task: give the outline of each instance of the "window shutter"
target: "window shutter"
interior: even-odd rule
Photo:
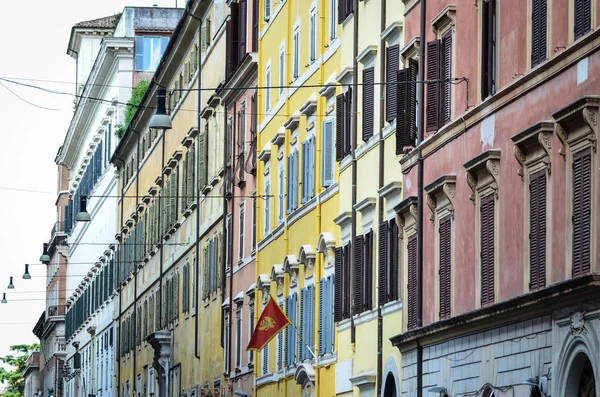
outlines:
[[[408,120],[409,106],[411,106],[408,102],[408,84],[407,86],[408,78],[408,69],[402,69],[397,72],[397,97],[396,104],[397,102],[396,129],[396,154],[399,155],[403,153],[404,147],[411,145],[408,134]]]
[[[325,311],[326,289],[326,278],[319,279],[319,292],[318,315],[318,327],[319,331],[318,338],[318,350],[320,356],[324,354],[324,344],[327,331],[326,332]]]
[[[408,256],[408,277],[407,281],[408,303],[408,320],[407,327],[409,330],[417,327],[417,305],[416,307],[417,299],[417,236],[414,235],[409,238],[407,246]]]
[[[280,49],[279,60],[279,86],[280,84],[279,92],[281,95],[284,91],[284,88],[287,84],[285,80],[285,53],[284,48]]]
[[[374,68],[363,69],[363,129],[362,138],[365,142],[373,136],[374,124]]]
[[[413,59],[409,59],[408,63],[407,88],[408,107],[406,113],[408,118],[407,122],[408,137],[410,146],[414,146],[417,139],[417,89],[418,69],[418,62]]]
[[[231,37],[230,35],[231,41],[230,51],[232,70],[231,68],[230,73],[234,73],[238,65],[240,60],[238,57],[240,41],[240,3],[231,2],[230,6],[231,18]]]
[[[322,165],[321,184],[323,187],[327,187],[333,184],[334,174],[333,176],[334,168],[334,159],[333,155],[334,149],[333,124],[332,120],[324,120],[322,127]]]
[[[481,200],[481,276],[481,305],[486,305],[494,302],[494,217],[494,196],[493,194],[486,197]]]
[[[386,65],[386,121],[391,122],[397,117],[397,93],[398,89],[397,82],[399,63],[399,45],[395,45],[387,48]]]
[[[452,28],[444,34],[441,41],[442,61],[440,65],[442,69],[440,78],[446,81],[440,83],[440,95],[439,100],[441,101],[440,116],[441,118],[439,122],[440,127],[451,120],[451,93],[452,83],[451,85],[452,71],[451,67],[452,61]]]
[[[451,220],[450,215],[447,215],[440,220],[439,227],[439,280],[440,308],[439,315],[440,319],[449,317],[451,313],[451,226]]]
[[[298,196],[299,174],[299,154],[297,150],[295,150],[292,156],[293,166],[293,173],[294,179],[293,177],[292,192],[292,206],[294,210],[297,209],[298,205],[297,200]]]
[[[315,195],[315,182],[316,150],[316,140],[315,136],[311,136],[309,140],[309,152],[310,156],[309,169],[308,182],[309,180],[308,195],[308,199],[312,199]]]
[[[287,155],[287,175],[288,173],[287,181],[286,198],[287,206],[286,213],[288,214],[292,212],[292,203],[291,199],[292,195],[292,186],[293,178],[292,173],[293,163],[292,158],[292,154]]]
[[[298,294],[294,292],[292,300],[292,311],[293,309],[292,315],[294,320],[294,325],[297,329],[298,323]],[[291,347],[292,351],[291,355],[292,363],[296,362],[298,356],[297,349],[297,333],[292,331],[292,342]]]
[[[373,294],[372,290],[373,282],[373,231],[371,230],[364,235],[364,249],[363,256],[364,260],[363,271],[363,286],[364,290],[363,295],[363,311],[372,309]]]
[[[335,141],[336,149],[336,161],[341,161],[345,155],[344,150],[345,146],[344,142],[345,120],[345,94],[341,94],[336,97],[336,143]],[[340,4],[344,1],[340,0]]]
[[[591,202],[591,149],[586,149],[573,155],[573,212],[572,219],[573,227],[572,270],[573,278],[590,272],[590,254]]]
[[[532,175],[531,174],[529,190],[530,188],[530,231],[529,235],[530,247],[530,290],[535,290],[545,286],[546,270],[545,271],[546,263],[546,170],[541,170]]]
[[[345,94],[345,103],[346,107],[345,111],[344,134],[344,140],[343,138],[344,146],[344,155],[351,153],[352,149],[352,121],[354,114],[352,105],[353,101],[352,92],[353,92],[351,87],[348,88]]]
[[[239,0],[238,23],[238,32],[239,32],[237,61],[238,65],[244,58],[247,52],[246,48],[247,34],[247,0]]]
[[[362,313],[363,309],[363,284],[365,280],[363,279],[364,275],[364,236],[356,236],[354,242],[355,246],[354,257],[354,268],[355,280],[354,301],[355,309],[354,313],[357,314]]]
[[[300,328],[299,351],[299,360],[302,361],[306,358],[305,350],[305,343],[307,340],[307,336],[308,324],[307,320],[308,316],[307,309],[308,299],[307,295],[308,289],[304,287],[301,291],[300,314]]]
[[[292,325],[285,328],[285,341],[284,366],[290,366],[290,352],[291,330],[293,329]],[[285,313],[289,320],[293,323],[291,317],[291,296],[287,296],[285,299]]]
[[[308,345],[306,355],[306,359],[313,359],[311,351],[315,352],[314,351],[314,301],[315,303],[314,296],[315,286],[310,284],[308,291],[309,291],[308,295]]]
[[[315,60],[316,58],[316,14],[311,14],[309,24],[310,22],[310,39],[309,52],[310,50],[309,58],[311,62]]]
[[[574,0],[574,34],[575,40],[585,35],[591,28],[591,0]]]
[[[204,188],[207,184],[207,166],[208,162],[207,133],[206,131],[200,134],[199,142],[198,175],[198,184],[199,184],[198,188],[200,189]]]
[[[388,293],[387,289],[388,285],[388,257],[389,253],[388,248],[388,222],[379,223],[379,234],[378,238],[379,243],[378,252],[378,304],[380,307],[388,302]]]
[[[334,286],[335,290],[334,295],[334,321],[339,322],[342,318],[341,308],[342,290],[342,247],[336,247],[334,252],[335,256],[335,282]]]
[[[253,0],[252,13],[252,22],[253,26],[252,35],[252,51],[254,52],[258,51],[258,11],[259,9],[258,0]]]
[[[436,82],[427,84],[426,92],[427,96],[426,119],[426,131],[437,131],[439,119],[439,84]],[[435,40],[427,43],[427,80],[434,81],[438,80],[440,78],[439,67],[440,44],[438,40]]]
[[[337,0],[338,2],[338,8],[337,12],[338,16],[338,20],[337,22],[338,24],[342,24],[344,22],[346,15],[345,11],[346,1],[344,0]]]
[[[334,333],[333,302],[333,298],[334,276],[330,274],[327,279],[326,310],[326,335],[327,337],[325,347],[327,353],[333,352],[334,337]]]
[[[270,109],[270,94],[271,80],[271,70],[267,69],[265,77],[265,86],[267,87],[265,91],[265,95],[266,109],[268,112]]]
[[[144,70],[144,37],[142,36],[136,36],[135,39],[135,70]]]
[[[301,202],[304,203],[307,201],[308,189],[308,166],[309,166],[307,145],[308,147],[308,141],[304,141],[302,144],[302,171]]]
[[[283,352],[283,333],[279,332],[277,336],[277,357],[276,355],[277,363],[277,370],[281,370],[282,369],[282,365],[283,357],[282,358]],[[240,366],[239,364],[238,367]]]
[[[547,21],[547,0],[532,0],[532,32],[531,36],[532,40],[531,47],[531,65],[533,67],[546,59]]]
[[[264,19],[265,21],[269,21],[271,16],[271,0],[264,0]]]
[[[226,78],[229,78],[233,72],[234,66],[234,62],[233,53],[235,49],[233,35],[234,35],[232,18],[232,19],[226,21],[226,39],[227,37],[226,44]],[[206,49],[206,46],[203,42],[203,49]],[[235,2],[231,5],[236,4]]]
[[[298,77],[299,77],[299,50],[300,52],[299,46],[299,42],[300,38],[298,29],[294,31],[293,42],[294,60],[293,69],[293,77],[294,79]]]

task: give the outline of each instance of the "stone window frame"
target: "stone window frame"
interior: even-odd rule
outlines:
[[[453,298],[455,290],[454,282],[455,278],[455,248],[456,236],[454,219],[455,219],[456,179],[456,174],[447,174],[442,176],[424,188],[427,198],[427,204],[431,212],[429,219],[434,225],[435,245],[435,311],[434,315],[435,321],[440,320],[440,278],[439,274],[440,268],[440,240],[439,233],[440,221],[450,215],[450,239],[451,243],[450,254],[451,269],[450,282],[450,314],[454,313],[454,302]]]
[[[584,96],[551,115],[555,121],[555,133],[562,146],[559,151],[566,163],[565,176],[565,193],[567,198],[572,197],[572,165],[574,155],[585,150],[591,149],[591,199],[590,260],[590,272],[595,272],[598,265],[594,259],[597,255],[597,244],[592,243],[598,239],[598,225],[592,220],[597,219],[598,210],[597,197],[599,171],[597,167],[597,141],[599,132],[598,121],[600,106],[600,96]],[[572,206],[565,206],[565,217],[567,221],[565,237],[565,271],[567,275],[572,274],[572,257],[573,253],[572,238],[572,214],[573,210]]]
[[[530,216],[530,190],[531,176],[540,171],[546,169],[546,219],[547,231],[551,228],[553,213],[552,209],[551,160],[552,138],[555,127],[553,121],[542,121],[531,126],[519,133],[511,137],[513,144],[513,153],[520,166],[518,173],[524,185],[523,200],[523,260],[524,266],[523,291],[530,291],[530,281],[531,269],[530,256],[531,244],[529,238],[531,227],[529,220]],[[551,234],[546,232],[546,267],[545,271],[546,277],[545,285],[549,285],[552,279],[551,274],[552,267]]]
[[[441,42],[445,34],[449,31],[451,31],[452,48],[451,49],[451,60],[450,65],[451,75],[455,74],[457,43],[455,42],[456,36],[456,5],[452,4],[448,4],[432,19],[431,23],[436,39]],[[454,119],[455,90],[456,92],[454,85],[450,83],[450,120]],[[438,127],[441,128],[450,122]],[[427,47],[425,47],[425,51],[427,52]],[[443,95],[441,91],[439,95]]]
[[[497,282],[499,279],[499,254],[498,243],[500,234],[498,220],[500,219],[499,202],[500,161],[501,155],[501,149],[490,149],[480,154],[463,164],[464,168],[466,169],[467,183],[472,192],[469,197],[476,209],[475,214],[475,232],[474,236],[475,246],[475,292],[476,308],[481,308],[481,288],[482,284],[481,277],[481,243],[480,239],[481,231],[481,200],[493,194],[494,200],[494,302],[489,304],[497,303],[500,296]]]
[[[402,284],[400,290],[399,300],[404,301],[405,296],[408,300],[408,291],[407,287],[408,273],[408,240],[417,234],[417,196],[411,196],[399,203],[394,209],[396,213],[396,221],[398,225],[399,251],[399,257],[401,270],[399,273],[399,279]],[[402,310],[403,314],[403,325],[408,324],[408,306],[406,306],[406,310]]]

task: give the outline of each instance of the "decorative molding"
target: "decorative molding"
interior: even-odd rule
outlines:
[[[555,132],[559,140],[563,146],[559,151],[565,161],[566,159],[566,151],[570,146],[579,141],[587,139],[596,153],[597,149],[598,127],[598,116],[600,104],[600,96],[585,96],[567,106],[552,115],[556,122]],[[591,131],[581,134],[574,134],[575,131],[582,129],[582,127],[586,127]]]
[[[300,115],[298,112],[294,112],[284,124],[283,126],[284,128],[289,130],[293,130],[297,127],[299,123]]]
[[[433,27],[437,33],[441,32],[448,27],[452,27],[455,25],[456,11],[456,5],[449,4],[437,15],[432,19],[431,23]]]
[[[528,164],[532,160],[531,156],[541,148],[544,154],[542,160],[546,165],[546,167],[549,175],[551,171],[551,148],[552,136],[555,126],[553,121],[542,121],[531,126],[519,133],[511,137],[514,144],[513,153],[517,161],[521,167],[518,171],[518,175],[524,180],[524,171]]]
[[[352,67],[346,67],[337,75],[336,80],[338,83],[342,83],[346,80],[351,80],[354,73],[354,71]]]
[[[328,98],[334,95],[335,95],[337,86],[336,77],[334,73],[319,90],[318,93],[321,96]]]
[[[405,63],[409,59],[418,59],[420,43],[419,37],[413,37],[400,51],[400,55]]]
[[[371,63],[375,58],[377,51],[377,46],[375,45],[370,45],[365,48],[361,53],[357,55],[356,60],[360,63],[364,65]]]
[[[467,183],[472,191],[472,193],[469,198],[475,205],[475,194],[479,183],[480,177],[478,174],[489,174],[492,179],[491,187],[497,199],[498,198],[499,192],[499,172],[501,151],[498,149],[490,149],[463,164],[464,168],[466,169]]]
[[[317,107],[317,96],[314,92],[305,103],[299,109],[300,113],[308,116],[314,113]]]
[[[354,205],[354,209],[359,212],[364,213],[362,212],[367,212],[374,209],[378,200],[374,197],[367,197]]]
[[[393,41],[400,38],[400,35],[403,28],[403,22],[399,21],[396,21],[392,23],[381,33],[380,38],[386,41],[388,46],[393,44]]]
[[[456,188],[456,174],[447,174],[449,175],[444,175],[425,187],[424,189],[427,194],[427,204],[432,213],[430,217],[431,222],[435,220],[435,215],[437,207],[438,197],[439,195],[443,195],[449,200],[448,210],[454,220]]]
[[[201,111],[201,114],[200,114],[203,119],[208,120],[213,114],[215,110],[211,107],[207,106]]]
[[[394,210],[398,216],[399,229],[399,233],[400,237],[403,237],[405,227],[408,223],[412,226],[416,226],[417,214],[417,207],[418,201],[416,196],[410,196],[398,204],[394,209]],[[409,214],[412,219],[410,219],[410,223],[408,222],[409,218]]]
[[[269,142],[267,142],[264,147],[259,153],[258,155],[258,159],[263,162],[265,162],[269,160],[271,155],[271,143]]]
[[[279,129],[273,137],[270,142],[274,145],[278,146],[282,146],[282,145],[285,141],[285,129],[281,128],[282,129]]]
[[[345,224],[350,221],[352,217],[352,213],[349,211],[345,211],[333,219],[333,222],[337,225],[341,227]]]

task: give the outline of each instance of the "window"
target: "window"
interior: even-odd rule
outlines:
[[[226,33],[227,37],[226,48],[226,76],[229,77],[235,72],[246,54],[246,44],[247,34],[246,29],[247,7],[247,0],[241,0],[237,3],[231,2],[230,7],[230,18],[226,23]]]
[[[203,189],[208,183],[208,136],[209,130],[207,121],[205,131],[200,134],[199,139],[199,146],[198,169],[198,188]]]
[[[530,279],[529,286],[530,290],[534,290],[542,288],[546,285],[546,189],[546,168],[531,174],[529,189],[529,220],[530,224],[529,239],[530,263]]]
[[[547,45],[547,0],[532,0],[532,8],[531,23],[532,28],[531,35],[531,62],[532,68],[546,59]]]
[[[391,122],[397,117],[398,109],[397,95],[398,89],[397,81],[398,77],[399,60],[400,54],[400,45],[396,44],[387,48],[386,53],[386,121]]]
[[[439,227],[438,231],[439,235],[439,240],[438,244],[439,256],[439,315],[440,319],[448,318],[451,313],[451,215],[445,215],[439,222]]]
[[[242,309],[241,305],[237,307],[236,314],[236,365],[235,363],[236,369],[241,368],[242,364],[242,358],[241,360],[242,354]]]
[[[254,301],[250,301],[249,304],[249,314],[248,321],[249,326],[248,329],[248,340],[250,340],[253,332],[254,332]],[[254,352],[250,349],[249,354],[248,364],[249,366],[253,365]]]
[[[183,267],[183,272],[182,305],[182,311],[183,313],[187,313],[189,309],[189,263],[186,263]]]
[[[284,333],[280,331],[277,335],[276,344],[277,342],[276,363],[276,367],[277,371],[281,371],[283,368],[283,341]],[[279,303],[280,307],[282,307],[284,302],[280,301]]]
[[[223,358],[224,372],[229,375],[229,365],[230,355],[229,350],[230,346],[229,331],[229,312],[228,308],[224,308],[224,322],[222,340],[223,340],[224,352]]]
[[[300,73],[300,28],[296,27],[294,30],[293,39],[293,78],[294,80],[298,78]]]
[[[285,177],[284,170],[284,163],[282,158],[278,164],[278,189],[279,193],[278,198],[278,224],[282,223],[284,218],[284,197],[286,197],[284,190],[284,183],[285,185],[284,178]]]
[[[574,0],[574,36],[575,40],[576,40],[583,36],[591,30],[591,0]]]
[[[334,327],[333,310],[333,275],[330,275],[319,280],[319,322],[318,343],[319,355],[324,355],[333,352],[333,345],[334,335],[333,331]]]
[[[379,228],[379,269],[378,273],[379,281],[378,291],[379,297],[379,305],[381,306],[393,301],[399,299],[399,286],[398,282],[399,278],[399,271],[398,244],[399,230],[397,225],[395,219],[389,221],[380,223]]]
[[[231,269],[232,261],[231,255],[233,244],[233,237],[232,214],[228,214],[226,219],[226,223],[225,228],[227,245],[227,249],[225,253],[225,259],[226,269]]]
[[[353,13],[354,0],[337,0],[338,2],[338,23],[341,24]]]
[[[269,112],[271,108],[270,109],[271,96],[270,98],[271,77],[271,67],[269,62],[266,67],[265,82],[265,88],[266,86],[265,95],[265,108],[266,112]]]
[[[206,241],[204,249],[203,286],[203,299],[210,298],[212,293],[216,292],[219,284],[220,278],[219,250],[219,241],[222,236],[215,234]]]
[[[268,374],[268,366],[269,350],[269,346],[267,343],[262,350],[262,375],[264,375]]]
[[[314,285],[310,285],[300,290],[301,295],[300,324],[299,359],[302,361],[313,358],[310,351],[314,343],[314,325],[313,327],[314,319]]]
[[[293,149],[292,153],[288,155],[287,160],[288,175],[287,188],[287,213],[289,214],[295,210],[298,205],[297,201],[298,195],[298,169],[299,165],[298,158],[298,153],[297,149]]]
[[[334,317],[335,323],[350,317],[350,258],[351,244],[349,243],[344,246],[335,249],[335,285],[334,308]]]
[[[321,153],[322,157],[321,161],[322,165],[321,180],[321,186],[328,187],[334,183],[334,122],[331,118],[323,121],[322,132],[322,148]]]
[[[198,289],[197,269],[198,267],[198,263],[195,253],[192,260],[192,276],[191,280],[192,284],[192,299],[191,306],[194,310],[196,306],[197,293]]]
[[[245,255],[245,200],[240,204],[239,215],[239,228],[238,235],[239,233],[238,254],[238,260],[241,261],[244,259]]]
[[[591,189],[592,183],[591,174],[592,170],[591,165],[591,150],[589,148],[578,152],[573,155],[572,172],[572,191],[573,207],[572,219],[573,224],[572,251],[572,276],[576,277],[590,272],[591,206]]]
[[[362,88],[363,94],[362,102],[363,110],[363,125],[362,138],[365,142],[373,136],[374,126],[374,103],[375,99],[374,80],[375,73],[374,72],[374,66],[363,70],[363,84]]]
[[[207,18],[202,26],[201,31],[201,51],[206,51],[211,42],[211,20]]]
[[[296,352],[297,336],[296,331],[298,323],[298,318],[297,309],[298,311],[297,293],[294,293],[286,297],[286,305],[285,312],[292,325],[285,328],[285,360],[284,364],[287,368],[295,363],[297,356]]]
[[[427,131],[435,131],[451,120],[451,85],[452,72],[451,68],[452,62],[452,31],[451,29],[442,35],[442,39],[432,41],[427,43],[427,79],[438,82],[434,84],[428,84],[426,89],[427,97],[427,107],[426,111]]]
[[[256,234],[257,226],[257,198],[255,197],[251,200],[253,201],[252,216],[252,250],[254,251],[256,250],[257,232]],[[256,192],[257,191],[253,192],[253,196],[256,196]]]
[[[245,183],[246,165],[245,159],[246,131],[246,102],[244,102],[240,105],[240,109],[238,113],[238,120],[237,155],[237,176],[236,182],[237,186],[241,187]]]
[[[264,234],[265,236],[269,234],[270,228],[270,181],[267,179],[265,182],[265,195],[264,206]]]
[[[354,243],[355,247],[355,290],[354,297],[355,313],[358,314],[364,311],[372,309],[372,257],[373,251],[372,247],[373,233],[370,231],[362,236],[356,236]]]
[[[481,2],[482,8],[482,50],[481,48],[482,60],[481,64],[482,68],[481,76],[482,78],[481,85],[481,99],[483,100],[492,95],[495,94],[496,88],[495,76],[496,72],[496,12],[496,0],[489,0]]]
[[[481,245],[480,249],[481,265],[481,306],[493,303],[495,298],[494,283],[494,264],[495,246],[494,230],[495,220],[494,211],[495,203],[494,195],[491,194],[481,199],[480,208],[481,215],[480,226],[480,239]]]
[[[315,157],[316,153],[315,138],[316,137],[312,136],[302,143],[302,154],[303,158],[302,169],[302,204],[313,198],[315,194],[315,185],[314,181],[315,177]]]
[[[155,71],[157,67],[169,41],[169,37],[135,36],[135,71]]]
[[[317,52],[317,12],[316,7],[311,8],[310,12],[309,23],[310,35],[309,40],[310,38],[309,49],[309,60],[311,64],[316,60]]]
[[[413,235],[408,239],[407,248],[407,292],[408,318],[407,327],[409,330],[417,327],[417,273],[417,236]]]
[[[336,99],[336,161],[340,161],[347,155],[351,153],[352,143],[351,139],[352,123],[352,88],[348,88],[346,92],[337,96]]]
[[[329,30],[329,34],[330,42],[336,39],[337,35],[337,23],[338,25],[337,16],[337,6],[338,8],[337,0],[330,0],[330,7]],[[345,1],[343,0],[339,0],[340,1]]]
[[[271,17],[271,11],[272,13],[271,6],[271,0],[264,0],[264,4],[263,2],[264,8],[264,21],[269,21]]]
[[[279,93],[280,97],[282,97],[284,93],[284,88],[287,84],[287,83],[285,79],[285,43],[282,43],[279,50]]]
[[[251,0],[253,1],[252,8],[252,52],[257,52],[258,50],[258,41],[259,23],[258,12],[259,8],[258,1],[260,0]]]

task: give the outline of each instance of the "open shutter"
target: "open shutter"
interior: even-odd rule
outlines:
[[[354,244],[355,244],[354,259],[355,288],[354,293],[355,314],[362,313],[363,309],[363,283],[365,282],[364,278],[364,236],[360,235],[355,237]]]
[[[407,90],[407,111],[406,113],[408,120],[406,121],[408,133],[409,145],[414,146],[417,139],[417,83],[416,83],[418,76],[418,63],[413,59],[409,59],[408,63]]]
[[[319,355],[324,355],[324,343],[326,335],[325,322],[325,306],[326,292],[325,288],[326,282],[326,278],[319,279],[319,292],[318,315],[318,327],[319,331],[318,338],[318,347]]]
[[[427,84],[426,92],[427,96],[426,109],[426,131],[437,131],[439,119],[439,84],[436,82]],[[427,43],[427,80],[432,81],[437,81],[440,77],[439,65],[440,43],[437,39]]]
[[[450,316],[451,302],[451,222],[450,214],[440,220],[439,229],[439,271],[440,305],[439,315],[440,319],[446,318]]]
[[[321,184],[323,187],[327,187],[334,183],[333,181],[334,177],[334,153],[333,120],[324,120],[322,128],[322,167]]]
[[[354,115],[354,111],[352,106],[353,100],[353,92],[351,87],[348,88],[345,94],[345,111],[344,134],[344,154],[350,154],[352,150],[352,120]],[[356,142],[353,143],[356,145]]]
[[[388,222],[379,223],[379,234],[378,238],[379,243],[378,250],[378,304],[380,307],[388,302],[388,293],[387,289],[388,283],[388,271],[387,273],[388,265]]]
[[[341,94],[336,97],[336,143],[335,141],[336,149],[336,161],[341,161],[345,155],[344,150],[345,144],[344,144],[345,116],[345,98],[344,94]],[[341,0],[340,3],[344,3]]]
[[[365,142],[373,136],[374,124],[374,67],[363,70],[363,110],[363,125],[362,138]]]
[[[414,235],[409,238],[407,246],[408,254],[408,268],[407,291],[408,297],[407,301],[408,307],[408,316],[407,328],[410,329],[416,328],[417,324],[417,305],[416,307],[417,299],[417,236]]]
[[[390,274],[388,275],[389,281],[388,294],[390,302],[391,301],[399,299],[399,271],[400,267],[399,258],[399,229],[395,219],[389,221],[388,231],[389,235],[389,246],[388,248],[390,252],[388,269]]]
[[[314,352],[314,309],[315,295],[314,291],[316,286],[313,285],[309,286],[308,313],[308,338],[307,359],[313,359],[312,353],[308,349]]]
[[[337,322],[342,319],[341,307],[342,291],[342,247],[336,247],[334,252],[335,256],[335,282],[334,289],[335,287],[334,300],[334,321]]]
[[[545,286],[546,248],[546,170],[541,170],[530,176],[530,183],[530,231],[529,235],[530,247],[530,290],[534,290]]]
[[[590,272],[590,248],[591,204],[591,152],[588,148],[573,155],[573,209],[572,222],[573,226],[572,269],[572,276],[576,277]]]
[[[208,182],[207,178],[208,170],[208,142],[207,140],[208,132],[206,131],[200,135],[199,144],[199,156],[198,160],[199,176],[199,189],[204,188]]]
[[[234,73],[237,67],[239,61],[238,57],[239,47],[239,37],[240,33],[239,29],[240,23],[240,4],[233,2],[231,2],[230,6],[231,18],[228,23],[231,27],[231,33],[229,37],[231,41],[230,46],[230,50],[228,54],[228,61],[230,62],[231,68],[227,77]]]
[[[292,186],[291,188],[292,182],[292,163],[293,165],[292,158],[292,154],[287,155],[287,170],[288,178],[287,176],[286,197],[286,212],[287,214],[291,213],[292,209],[291,199],[292,195]]]
[[[440,127],[450,121],[451,117],[451,93],[452,83],[451,85],[452,71],[451,67],[452,61],[452,28],[443,35],[441,42],[442,59],[440,65],[441,69],[440,78],[445,81],[440,83],[440,93],[439,100],[441,101],[439,126]]]
[[[264,3],[264,19],[265,21],[269,21],[271,16],[271,0],[265,0]]]
[[[139,71],[144,70],[144,37],[142,36],[136,36],[135,39],[135,70]]]
[[[338,8],[337,12],[338,16],[338,24],[342,24],[344,22],[346,15],[345,11],[346,7],[346,1],[344,0],[338,0]]]
[[[304,141],[302,144],[302,171],[301,202],[304,203],[307,201],[308,191],[308,168],[309,164],[308,157],[308,141]]]
[[[399,45],[395,45],[387,48],[386,65],[386,121],[391,122],[397,117],[397,91],[398,89],[397,82],[399,63]]]
[[[486,305],[494,302],[494,214],[494,196],[493,194],[486,197],[481,200],[481,276],[481,305]]]
[[[398,155],[403,153],[404,146],[411,146],[408,134],[408,122],[409,104],[407,99],[408,97],[407,93],[408,87],[407,83],[408,79],[408,69],[400,69],[397,74],[397,98],[396,135],[396,154]]]
[[[254,52],[258,51],[258,12],[259,8],[258,4],[258,0],[253,0],[252,11],[252,52]]]
[[[247,35],[247,0],[239,0],[238,23],[238,45],[237,64],[241,63],[245,56],[247,51],[246,47]]]
[[[308,145],[310,157],[308,177],[308,199],[314,198],[315,194],[315,184],[316,150],[316,140],[315,136],[311,136],[309,140],[309,147]]]

